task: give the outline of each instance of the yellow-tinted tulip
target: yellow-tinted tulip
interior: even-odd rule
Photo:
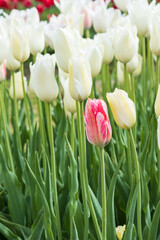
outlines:
[[[111,108],[113,116],[118,126],[124,129],[128,129],[132,127],[135,123],[136,119],[136,114],[134,102],[129,98],[128,99],[128,94],[124,91],[116,88],[114,92],[112,93],[107,93],[107,99]]]
[[[126,226],[125,224],[124,226],[120,226],[116,227],[116,235],[118,239],[118,240],[122,240],[123,236]]]

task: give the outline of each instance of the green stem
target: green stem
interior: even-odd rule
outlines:
[[[157,55],[156,68],[156,93],[158,91],[159,81],[159,61],[160,57],[158,56]]]
[[[80,177],[81,183],[82,197],[84,208],[84,240],[86,239],[87,240],[88,238],[89,221],[88,218],[88,208],[86,192],[86,188],[84,176],[85,167],[84,163],[85,159],[84,160],[85,152],[85,148],[82,137],[82,125],[81,118],[82,118],[80,109],[80,105],[83,104],[83,103],[76,101],[77,115],[78,134],[79,147],[80,163]]]
[[[16,135],[19,148],[19,149],[22,154],[22,147],[20,135],[19,128],[19,121],[18,110],[18,106],[16,96],[15,80],[14,71],[11,71],[11,74],[13,82],[13,94],[14,108],[14,112],[16,124]]]
[[[102,202],[102,239],[106,240],[106,219],[107,221],[106,216],[106,189],[105,174],[105,170],[104,155],[104,148],[102,148],[101,151],[101,186]]]
[[[90,194],[88,179],[87,169],[86,152],[86,139],[85,132],[84,119],[83,102],[80,102],[80,108],[81,124],[81,138],[83,153],[83,165],[84,179],[84,183],[86,187],[86,190],[88,202],[92,217],[95,228],[97,235],[98,239],[100,240],[102,239],[100,230],[97,219],[94,208],[92,202]]]
[[[87,27],[85,31],[86,33],[86,38],[90,38],[90,32],[88,28]]]
[[[24,97],[24,101],[26,113],[27,118],[29,127],[29,133],[31,139],[32,136],[32,128],[30,116],[29,111],[28,103],[25,90],[24,79],[23,67],[23,63],[21,63],[20,68],[22,81],[23,93]]]
[[[52,124],[51,106],[50,103],[45,103],[46,110],[48,117],[47,127],[48,131],[49,142],[50,146],[51,158],[51,166],[52,178],[53,194],[55,207],[56,221],[57,228],[58,234],[58,240],[62,240],[61,226],[60,217],[59,209],[58,196],[57,192],[56,175],[56,162],[55,158],[54,143],[53,133]]]
[[[124,64],[124,73],[123,71],[124,80],[125,90],[128,94],[128,87],[129,89],[127,75],[126,64]]]
[[[134,73],[130,74],[131,80],[132,94],[132,99],[135,105],[135,109],[136,108],[136,104],[135,93],[135,83],[134,74],[132,74]],[[137,124],[137,121],[133,127],[133,130],[134,140],[136,140]]]
[[[71,147],[74,155],[75,157],[75,148],[74,144],[75,140],[75,132],[74,119],[74,113],[72,113],[71,116]]]
[[[110,92],[111,90],[110,77],[109,64],[106,64],[107,80],[107,92]]]
[[[90,97],[89,95],[89,98],[94,99],[94,86],[92,85]],[[92,80],[95,81],[95,79]]]
[[[129,177],[130,187],[132,187],[132,161],[131,157],[130,144],[130,137],[128,131],[126,132],[127,138],[127,150],[126,148],[127,163],[128,175]]]
[[[102,89],[103,99],[106,100],[106,72],[105,65],[103,62],[102,69]]]
[[[42,152],[43,154],[43,170],[44,178],[44,182],[46,182],[46,162],[44,148],[45,150],[45,138],[44,125],[44,121],[43,117],[42,106],[41,102],[39,98],[37,98],[38,111],[39,117],[39,125],[41,138],[41,142],[43,150]]]
[[[143,99],[143,103],[145,106],[145,99],[146,85],[145,70],[146,58],[146,54],[145,50],[146,52],[145,45],[145,37],[142,37],[142,48],[143,58],[142,73],[142,92],[143,90],[142,95]]]
[[[12,156],[10,144],[9,139],[7,128],[7,122],[6,111],[4,101],[4,87],[2,82],[1,87],[0,98],[0,102],[1,110],[2,118],[4,133],[5,140],[6,146],[6,150],[8,157],[8,161],[9,167],[13,173],[14,171],[15,173],[14,166]]]
[[[136,182],[138,185],[138,189],[137,206],[137,220],[138,230],[138,234],[139,240],[143,240],[142,233],[141,216],[141,189],[140,176],[139,165],[136,149],[133,136],[132,131],[130,128],[129,131],[131,143],[133,153],[133,157],[136,173]]]

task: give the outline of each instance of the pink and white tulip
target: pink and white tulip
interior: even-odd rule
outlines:
[[[6,66],[6,64],[4,60],[3,62],[0,66],[0,82],[5,80],[7,75]]]
[[[103,147],[107,144],[108,144],[111,139],[112,133],[112,129],[111,127],[106,103],[102,100],[98,99],[88,99],[85,108],[85,115],[84,115],[86,126],[86,130],[87,138],[90,143],[99,147]]]

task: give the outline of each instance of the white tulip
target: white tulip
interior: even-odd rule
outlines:
[[[6,66],[5,59],[2,64],[0,66],[0,82],[4,81],[5,80],[7,75]]]
[[[76,112],[76,101],[71,97],[69,89],[69,78],[68,78],[65,80],[62,75],[60,78],[60,82],[61,81],[64,91],[64,100],[63,98],[64,104],[64,108],[66,112],[68,112],[72,113]]]
[[[157,116],[158,119],[160,116],[160,85],[159,83],[158,91],[156,97],[154,108],[155,108],[155,112]]]
[[[32,24],[28,25],[27,30],[29,41],[30,52],[35,56],[39,53],[40,53],[44,50],[45,44],[44,27],[46,23],[47,22],[41,22],[38,24]]]
[[[93,14],[93,27],[94,29],[97,33],[101,33],[106,32],[107,26],[107,20],[106,22],[107,17],[107,13],[106,6],[104,5],[100,5],[99,7],[98,5]]]
[[[112,93],[107,93],[107,99],[111,108],[111,109],[114,119],[118,126],[124,129],[128,129],[132,127],[135,124],[136,120],[136,112],[134,102],[129,98],[127,93],[124,91],[116,88],[114,92]]]
[[[127,10],[127,5],[132,1],[130,0],[114,0],[115,5],[122,11],[126,12]]]
[[[128,62],[126,66],[127,68],[127,72],[131,74],[131,73],[135,72],[138,66],[139,62],[139,57],[138,53],[134,56],[133,57],[129,62]]]
[[[87,58],[83,56],[78,56],[80,57],[72,57],[69,62],[69,88],[71,96],[76,100],[81,101],[82,101],[89,97],[89,96],[91,92],[92,83],[91,70],[89,62]]]
[[[153,15],[151,19],[150,26],[150,48],[153,54],[157,56],[160,56],[160,16],[157,15]]]
[[[72,31],[66,28],[60,28],[56,30],[53,41],[54,46],[55,50],[55,52],[58,64],[62,69],[63,71],[68,72],[68,63],[71,56],[77,54],[77,52],[75,44],[75,39],[73,34]]]
[[[17,26],[13,26],[11,30],[11,39],[10,41],[11,45],[11,50],[14,57],[14,58],[20,62],[24,62],[29,58],[30,54],[29,42],[27,37],[25,29],[21,27]]]
[[[14,71],[18,69],[19,69],[20,65],[20,62],[16,60],[12,54],[11,49],[10,47],[10,51],[9,49],[7,56],[6,57],[6,65],[7,69],[11,70],[9,71]]]
[[[128,25],[127,25],[123,27],[119,26],[116,28],[114,36],[114,41],[113,46],[114,44],[114,50],[115,56],[117,60],[123,63],[125,63],[129,62],[138,51],[138,43],[139,41],[137,35],[136,27],[134,26],[132,27]]]
[[[160,149],[160,116],[158,119],[158,126],[157,133],[158,145],[159,151]]]
[[[134,0],[130,2],[130,3],[127,7],[128,11],[131,21],[135,26],[136,24],[137,31],[140,36],[144,36],[148,35],[149,31],[149,22],[151,11],[150,13],[151,9],[150,8],[147,0]]]
[[[15,84],[15,91],[16,99],[23,99],[24,95],[23,94],[23,87],[22,83],[21,72],[18,72],[14,74]],[[11,78],[11,83],[9,92],[12,99],[14,98],[13,87],[13,78]],[[25,91],[27,91],[27,83],[25,75],[23,78],[24,79],[24,83]]]
[[[0,64],[2,63],[6,56],[9,48],[9,41],[7,33],[5,27],[3,19],[0,19]]]
[[[56,98],[58,94],[58,88],[57,83],[55,77],[55,55],[50,55],[48,54],[44,55],[38,54],[36,60],[35,64],[31,67],[30,66],[31,72],[31,86],[39,99],[45,102],[50,102]]]
[[[134,72],[134,76],[137,77],[140,75],[142,68],[142,57],[139,53],[138,55],[138,65],[135,71]]]
[[[108,64],[112,62],[114,55],[113,49],[113,45],[112,41],[113,43],[111,36],[111,32],[105,32],[107,33],[103,33],[95,35],[95,37],[94,38],[97,43],[99,42],[99,43],[103,44],[104,49],[103,56],[103,63],[104,63]]]
[[[117,62],[117,79],[119,84],[122,84],[124,81],[124,72],[123,69],[124,71],[124,67],[123,63],[122,63],[118,61]]]

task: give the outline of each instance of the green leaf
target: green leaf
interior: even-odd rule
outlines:
[[[154,213],[153,218],[149,232],[149,235],[148,240],[156,240],[157,238],[158,224],[159,226],[160,220],[160,199],[157,205]]]
[[[43,231],[44,218],[44,214],[43,210],[41,210],[38,215],[33,224],[31,230],[32,230],[32,234],[29,236],[27,240],[32,240],[30,239],[35,240],[41,240],[41,236]]]
[[[8,240],[23,240],[11,231],[11,230],[1,223],[0,224],[0,231],[4,237],[5,236],[7,239]]]

